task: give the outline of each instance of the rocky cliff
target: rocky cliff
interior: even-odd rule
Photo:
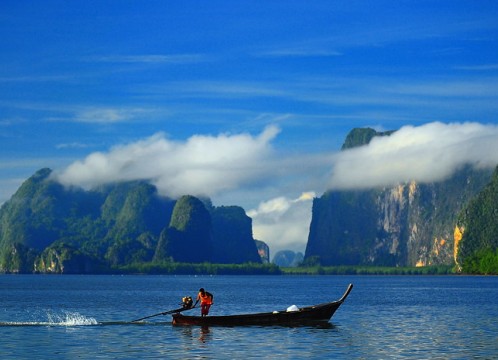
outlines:
[[[235,263],[252,262],[259,263],[263,261],[264,256],[260,256],[256,241],[253,239],[252,230],[252,219],[246,215],[244,209],[238,206],[219,206],[221,207],[211,208],[211,213],[213,233],[213,256],[212,261],[216,263]]]
[[[260,240],[257,240],[255,239],[256,246],[258,251],[258,253],[261,259],[264,264],[268,264],[270,261],[270,250],[268,245],[264,242]]]
[[[448,179],[439,183],[423,184],[411,182],[387,188],[357,191],[329,191],[314,200],[311,226],[304,261],[309,264],[318,263],[325,265],[357,265],[362,264],[392,266],[420,266],[442,264],[452,264],[455,256],[455,239],[459,236],[455,231],[458,216],[466,204],[479,193],[491,179],[492,170],[476,170],[470,167],[465,167]],[[354,129],[348,138],[343,149],[361,145],[371,140],[376,132],[371,129]],[[391,132],[379,134],[387,137]]]

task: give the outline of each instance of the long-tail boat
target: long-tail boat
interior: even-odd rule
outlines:
[[[290,311],[288,310],[259,313],[234,315],[196,316],[190,316],[184,315],[178,312],[173,314],[173,325],[189,325],[212,326],[236,326],[257,325],[261,326],[268,325],[301,325],[314,324],[322,322],[328,322],[336,311],[343,303],[353,288],[353,284],[349,284],[348,288],[340,299],[332,302],[299,308]]]

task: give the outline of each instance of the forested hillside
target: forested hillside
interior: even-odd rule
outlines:
[[[111,184],[87,191],[77,188],[65,188],[51,178],[51,169],[42,169],[26,180],[9,201],[0,208],[0,272],[25,272],[84,273],[101,272],[135,263],[162,262],[213,262],[231,264],[251,262],[262,263],[252,234],[252,221],[239,206],[214,208],[209,199],[201,199],[191,196],[184,196],[177,200],[170,199],[159,196],[154,186],[140,181]]]
[[[498,166],[494,172],[492,180],[480,193],[476,198],[472,199],[461,214],[459,218],[456,234],[457,239],[461,234],[461,239],[458,245],[458,264],[465,273],[498,274]]]

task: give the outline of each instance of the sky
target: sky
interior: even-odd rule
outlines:
[[[161,195],[175,197],[186,194],[209,196],[215,206],[240,205],[253,220],[253,236],[268,243],[272,253],[285,249],[304,252],[310,225],[312,200],[327,191],[395,185],[404,181],[430,182],[444,179],[467,162],[477,167],[495,167],[498,161],[498,2],[493,0],[305,1],[161,1],[115,0],[35,1],[1,0],[0,13],[0,205],[9,199],[27,178],[44,166],[53,169],[55,179],[68,186],[90,187],[108,182],[141,179],[156,185]],[[363,127],[398,131],[389,137],[375,139],[368,146],[341,152],[340,148],[350,130]]]

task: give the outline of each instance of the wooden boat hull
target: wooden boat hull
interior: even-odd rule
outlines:
[[[212,326],[242,326],[257,325],[261,326],[276,325],[301,325],[312,324],[322,322],[328,322],[336,311],[344,301],[354,286],[350,284],[341,299],[328,303],[305,307],[301,308],[297,311],[279,311],[262,313],[235,315],[209,316],[202,317],[200,316],[189,316],[178,313],[173,314],[173,325],[189,325]]]

